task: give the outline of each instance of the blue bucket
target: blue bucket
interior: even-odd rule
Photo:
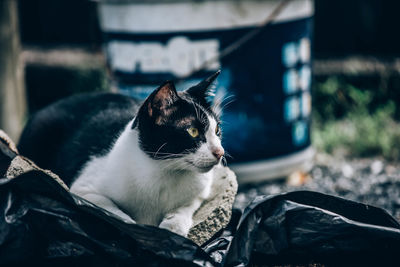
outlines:
[[[267,179],[287,176],[294,171],[306,171],[310,169],[314,152],[310,144],[311,86],[311,52],[313,5],[313,0],[296,0],[288,2],[270,24],[262,28],[259,33],[230,54],[215,61],[191,75],[196,70],[202,67],[204,63],[218,57],[219,53],[230,45],[258,27],[274,10],[281,1],[160,1],[104,1],[99,4],[99,11],[101,28],[105,38],[105,48],[109,67],[117,89],[123,93],[143,100],[160,84],[166,80],[178,80],[184,77],[189,77],[177,85],[178,90],[182,90],[198,82],[218,69],[222,70],[216,85],[216,95],[223,94],[234,97],[226,100],[231,103],[225,106],[223,116],[223,145],[232,157],[228,159],[230,167],[236,172],[240,183],[263,181]]]

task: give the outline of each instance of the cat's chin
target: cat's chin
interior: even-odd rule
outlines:
[[[205,173],[210,171],[215,165],[211,165],[213,166],[201,167],[196,167],[197,170],[201,173]]]
[[[215,166],[220,162],[218,161],[217,161],[214,163],[206,165],[202,165],[193,163],[194,162],[187,161],[193,168],[193,170],[201,173],[205,173],[208,172]]]

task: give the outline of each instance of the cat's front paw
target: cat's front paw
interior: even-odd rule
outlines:
[[[180,215],[175,215],[171,214],[173,215],[167,215],[160,224],[159,227],[162,228],[169,230],[177,234],[187,237],[189,230],[192,225],[192,219],[193,218]]]

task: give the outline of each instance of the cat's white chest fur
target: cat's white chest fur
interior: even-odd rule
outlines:
[[[132,219],[140,223],[155,225],[169,229],[186,236],[192,222],[191,218],[194,212],[209,195],[211,188],[213,176],[213,169],[205,173],[187,170],[183,171],[169,171],[168,164],[174,163],[152,159],[143,152],[139,146],[138,131],[130,129],[132,124],[130,122],[107,155],[91,159],[84,167],[80,174],[71,187],[72,192],[118,215],[128,221]]]

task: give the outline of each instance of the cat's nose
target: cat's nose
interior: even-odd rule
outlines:
[[[216,148],[212,150],[212,154],[219,160],[224,154],[224,150],[221,146],[220,148]]]

